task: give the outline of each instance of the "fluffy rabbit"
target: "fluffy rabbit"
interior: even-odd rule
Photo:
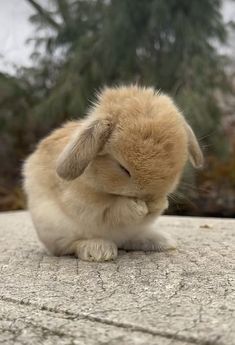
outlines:
[[[169,97],[150,88],[131,86],[106,89],[98,96],[98,100],[84,120],[69,122],[53,132],[46,138],[40,142],[36,150],[26,161],[24,167],[24,186],[28,199],[28,206],[40,240],[50,252],[56,255],[74,254],[81,259],[91,261],[101,261],[114,259],[117,255],[118,248],[133,250],[167,250],[175,247],[174,241],[165,234],[158,232],[151,224],[168,206],[167,196],[176,189],[188,156],[195,167],[200,167],[203,162],[203,156],[194,134],[182,115]]]

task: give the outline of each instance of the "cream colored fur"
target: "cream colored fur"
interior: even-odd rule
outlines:
[[[100,261],[115,259],[118,248],[134,250],[167,250],[175,247],[175,242],[166,235],[153,229],[153,222],[168,206],[167,196],[176,188],[188,157],[196,167],[201,166],[203,162],[202,154],[194,134],[182,115],[168,96],[159,93],[150,88],[143,88],[135,86],[104,89],[97,102],[84,120],[70,122],[53,132],[46,138],[40,142],[36,150],[26,161],[24,167],[24,186],[28,199],[28,206],[39,238],[48,250],[55,255],[74,254],[83,260]]]

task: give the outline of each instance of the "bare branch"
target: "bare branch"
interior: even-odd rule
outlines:
[[[58,31],[60,29],[60,25],[56,22],[44,8],[35,1],[33,0],[27,0],[32,7],[37,10],[37,11],[52,27]]]

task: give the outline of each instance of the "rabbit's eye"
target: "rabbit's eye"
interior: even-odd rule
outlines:
[[[126,172],[124,173],[130,177],[131,177],[131,175],[129,171],[123,166],[119,163],[119,166],[123,172]]]

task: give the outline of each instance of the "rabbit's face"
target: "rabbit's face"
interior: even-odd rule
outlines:
[[[203,157],[199,145],[193,132],[170,98],[164,95],[160,95],[150,88],[142,88],[134,86],[106,90],[100,95],[98,104],[92,109],[88,119],[71,140],[58,159],[57,172],[62,178],[69,180],[75,179],[82,174],[88,183],[92,184],[94,188],[107,193],[141,198],[147,200],[157,196],[164,197],[175,189],[180,177],[188,156],[195,167],[202,166]]]
[[[95,182],[96,186],[102,190],[110,193],[131,196],[148,199],[158,195],[161,197],[166,195],[174,190],[179,180],[188,156],[188,143],[187,134],[181,117],[171,114],[171,121],[167,121],[165,118],[159,119],[136,119],[134,122],[126,123],[124,127],[117,124],[107,143],[102,151],[90,164],[86,172],[87,177]]]

